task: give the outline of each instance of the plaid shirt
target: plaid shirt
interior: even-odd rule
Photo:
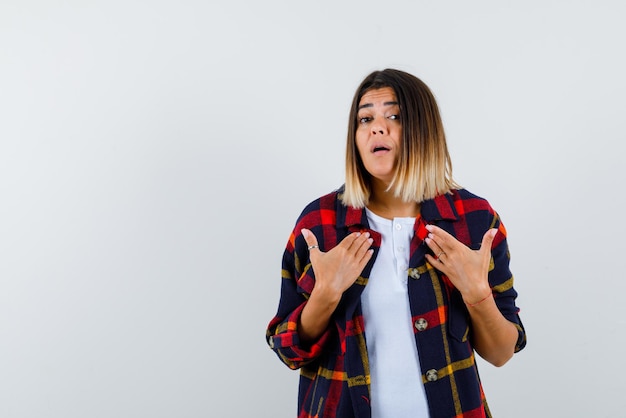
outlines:
[[[380,245],[380,234],[369,229],[365,210],[344,206],[339,199],[342,188],[309,204],[300,216],[287,244],[283,257],[281,295],[277,314],[269,324],[266,337],[269,345],[289,368],[300,369],[299,418],[321,417],[328,418],[370,418],[369,391],[370,378],[360,297],[367,282]],[[505,317],[516,325],[519,333],[515,351],[521,350],[526,344],[525,331],[519,318],[515,300],[517,294],[513,287],[513,277],[509,269],[509,253],[506,241],[506,231],[497,214],[486,201],[462,189],[421,203],[421,215],[416,222],[410,252],[408,291],[415,337],[431,418],[445,417],[470,418],[491,416],[481,386],[472,345],[472,329],[469,314],[460,294],[448,279],[426,261],[425,254],[430,251],[423,241],[429,232],[424,228],[429,223],[439,226],[473,249],[479,249],[484,233],[492,227],[499,230],[492,245],[492,258],[488,277],[498,308]],[[301,228],[310,229],[317,237],[321,251],[329,251],[351,232],[368,230],[373,238],[374,255],[357,280],[344,294],[332,317],[330,326],[317,341],[307,344],[300,342],[298,334],[298,319],[315,284],[315,276],[308,257],[307,245],[300,233]]]

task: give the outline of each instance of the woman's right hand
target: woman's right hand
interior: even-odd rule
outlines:
[[[328,326],[331,317],[339,303],[344,292],[356,281],[367,263],[372,257],[373,251],[370,247],[373,241],[367,233],[352,233],[334,248],[327,252],[323,252],[319,249],[317,238],[309,229],[302,229],[302,234],[309,248],[309,256],[315,276],[315,285],[299,318],[298,333],[301,339],[306,342],[314,341],[321,336]]]
[[[326,253],[319,250],[317,238],[309,229],[302,229],[302,234],[310,250],[310,258],[316,281],[313,293],[323,293],[325,297],[338,302],[342,295],[357,279],[372,256],[373,252],[370,248],[373,241],[368,232],[362,233],[356,232],[349,235],[345,238],[335,247]]]

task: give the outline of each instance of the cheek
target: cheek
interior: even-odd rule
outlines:
[[[359,136],[357,132],[355,139],[355,140],[357,151],[362,158],[364,153],[364,152],[366,148],[366,140]]]
[[[401,126],[399,126],[396,133],[396,141],[398,146],[401,146],[403,141],[402,139],[403,137],[403,131]]]

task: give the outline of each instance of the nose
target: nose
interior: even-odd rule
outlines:
[[[388,133],[386,124],[384,119],[382,118],[376,118],[372,124],[371,127],[371,133],[374,135],[383,135],[387,133]]]

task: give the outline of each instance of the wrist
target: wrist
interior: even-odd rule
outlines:
[[[466,306],[470,307],[474,307],[486,301],[490,298],[493,297],[493,293],[491,289],[489,289],[488,293],[483,296],[479,298],[473,299],[469,299],[469,300],[465,298],[463,299]]]
[[[309,301],[310,303],[312,299],[317,305],[333,309],[337,306],[341,298],[341,293],[335,291],[331,288],[320,284],[321,283],[316,283],[310,295]]]

